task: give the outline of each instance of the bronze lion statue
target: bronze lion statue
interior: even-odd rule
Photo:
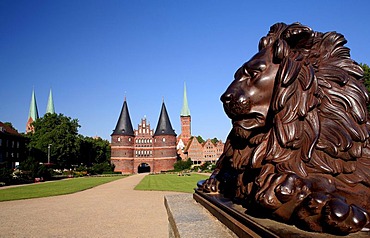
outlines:
[[[321,33],[299,23],[290,24],[278,23],[272,26],[268,34],[260,39],[258,52],[235,72],[234,80],[221,97],[225,112],[231,120],[233,127],[227,139],[223,152],[212,175],[199,188],[205,192],[221,193],[246,207],[249,213],[261,216],[268,216],[311,231],[344,234],[365,230],[369,227],[370,215],[370,130],[367,108],[369,97],[363,82],[363,70],[350,56],[349,49],[343,45],[347,42],[343,35],[335,32]]]

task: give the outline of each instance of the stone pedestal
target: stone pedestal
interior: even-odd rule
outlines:
[[[178,195],[171,195],[165,196],[164,201],[168,216],[169,224],[169,237],[174,238],[211,238],[236,238],[237,236],[220,222],[213,216],[204,208],[194,200],[192,194],[182,194]]]
[[[278,222],[273,220],[253,217],[245,213],[246,210],[240,206],[234,204],[229,200],[217,194],[208,194],[197,191],[193,194],[189,194],[171,195],[165,196],[164,201],[168,216],[169,224],[169,237],[174,238],[225,238],[248,237],[272,237],[325,238],[343,237],[320,233],[308,232],[299,229],[293,226]],[[358,232],[345,236],[347,238],[361,238],[370,237],[370,232]]]
[[[246,214],[246,209],[239,205],[234,204],[228,199],[219,194],[209,194],[197,191],[193,195],[194,199],[210,212],[215,217],[232,231],[239,237],[290,237],[309,238],[313,237],[318,238],[325,238],[344,237],[342,236],[336,236],[328,234],[311,232],[307,232],[297,228],[297,227],[278,222],[270,219],[258,218]],[[347,235],[346,238],[360,238],[370,237],[370,231],[365,232],[358,232]]]

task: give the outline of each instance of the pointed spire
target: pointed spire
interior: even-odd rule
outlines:
[[[180,116],[190,116],[190,111],[188,105],[187,96],[186,89],[186,85],[184,81],[184,87],[183,102],[182,110],[181,111]]]
[[[154,136],[163,135],[172,135],[176,136],[176,134],[172,127],[167,111],[163,100],[161,110],[158,122]]]
[[[30,106],[28,118],[26,125],[26,134],[32,132],[34,132],[34,128],[31,124],[39,118],[37,106],[35,93],[34,88],[32,92],[32,93]]]
[[[120,115],[120,116],[115,129],[112,134],[113,135],[119,135],[134,136],[134,132],[130,117],[126,100],[126,96],[125,98],[122,109]]]
[[[50,89],[48,100],[47,106],[46,113],[49,113],[54,114],[55,112],[54,104],[52,94],[52,90]]]
[[[32,118],[33,121],[37,120],[39,117],[37,106],[35,92],[34,88],[32,92],[32,93],[30,106],[28,119]]]

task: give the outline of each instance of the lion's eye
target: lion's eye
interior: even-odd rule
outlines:
[[[258,71],[250,71],[249,73],[252,78],[256,77],[258,75]]]

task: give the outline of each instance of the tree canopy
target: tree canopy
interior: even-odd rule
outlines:
[[[38,119],[31,124],[34,126],[34,133],[29,133],[25,135],[29,138],[29,142],[27,146],[29,151],[29,160],[26,164],[38,163],[40,162],[44,163],[48,162],[48,155],[50,155],[50,162],[59,168],[68,168],[81,166],[81,165],[90,167],[97,164],[110,165],[110,146],[109,142],[98,137],[96,138],[88,137],[78,134],[78,129],[80,126],[77,119],[72,119],[62,114],[53,114],[47,113],[45,116]]]
[[[370,91],[370,67],[366,64],[361,64],[359,65],[363,68],[364,72],[364,82],[366,87],[369,93]]]
[[[78,138],[78,129],[80,126],[77,119],[72,119],[61,114],[55,114],[47,113],[45,116],[38,119],[32,123],[34,129],[34,133],[28,133],[27,136],[29,139],[28,148],[31,156],[37,158],[38,161],[43,162],[47,162],[48,158],[48,153],[50,153],[51,162],[63,167],[68,167],[75,162],[79,151]]]
[[[197,139],[200,144],[201,142],[201,144],[205,142],[206,141],[202,138],[203,137],[199,135],[195,138]]]
[[[78,160],[78,164],[83,164],[89,166],[93,164],[100,163],[106,163],[110,161],[110,146],[109,141],[98,138],[87,137],[80,135],[79,136],[79,143],[80,147]]]

